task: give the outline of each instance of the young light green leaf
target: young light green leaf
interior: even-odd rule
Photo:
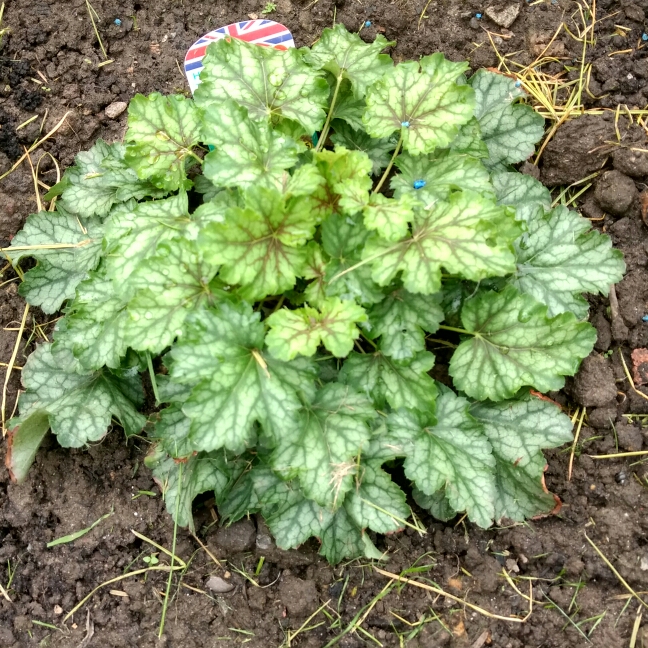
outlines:
[[[496,403],[474,403],[469,412],[483,425],[484,431],[492,446],[496,464],[496,484],[495,515],[496,521],[504,518],[519,521],[552,511],[556,505],[556,500],[547,490],[544,484],[544,472],[546,461],[541,450],[560,446],[572,440],[572,424],[570,418],[561,412],[556,405],[528,395],[521,400]]]
[[[25,421],[30,414],[37,411],[47,412],[51,429],[63,447],[81,447],[90,441],[98,441],[107,433],[112,417],[116,417],[128,435],[135,434],[141,430],[146,420],[136,409],[130,398],[132,390],[125,394],[123,381],[107,370],[85,373],[69,351],[62,351],[53,356],[51,344],[42,344],[31,354],[22,372],[22,382],[27,391],[20,396],[20,417],[11,423],[10,428]],[[135,373],[130,379],[140,380]]]
[[[125,162],[125,146],[118,142],[109,145],[100,138],[89,151],[80,152],[75,159],[75,165],[67,169],[61,182],[54,186],[47,195],[46,200],[63,193],[63,197],[57,204],[69,212],[86,218],[92,216],[106,217],[114,204],[127,201],[132,198],[139,199],[147,197],[160,198],[165,193],[149,182],[140,180],[135,172]]]
[[[372,138],[361,129],[355,129],[341,119],[337,119],[333,123],[334,134],[331,135],[330,140],[338,147],[343,147],[352,151],[356,150],[364,153],[368,156],[372,163],[372,172],[375,176],[388,166],[390,160],[397,143],[396,137]]]
[[[372,185],[370,175],[372,164],[367,154],[359,150],[351,151],[337,145],[335,151],[325,150],[315,154],[315,162],[325,182],[312,197],[316,204],[316,208],[322,219],[332,213],[344,212],[353,215],[362,209],[369,199],[369,191]]]
[[[39,306],[46,314],[52,314],[59,310],[64,301],[74,296],[77,285],[87,277],[89,272],[95,268],[99,261],[101,254],[102,227],[96,218],[85,220],[83,224],[77,217],[60,208],[54,212],[40,212],[29,216],[22,230],[15,235],[8,251],[10,257],[15,264],[21,257],[30,256],[38,260],[38,265],[25,273],[25,278],[18,290],[31,305]]]
[[[509,281],[522,292],[527,293],[548,306],[548,315],[553,316],[566,311],[572,312],[580,319],[586,318],[590,304],[581,296],[583,292],[607,294],[611,285],[620,281],[625,273],[625,265],[621,251],[612,249],[612,243],[608,237],[592,229],[589,221],[564,207],[558,206],[550,212],[527,223],[528,231],[516,241],[517,270]]]
[[[85,370],[97,370],[104,366],[115,369],[120,366],[121,360],[127,350],[125,331],[128,321],[126,309],[126,301],[119,296],[112,281],[107,278],[105,264],[77,286],[76,297],[67,307],[65,317],[58,322],[54,334],[53,350],[66,349],[71,351]]]
[[[309,134],[319,130],[324,122],[326,105],[329,93],[329,86],[319,73],[314,72],[303,60],[303,51],[291,48],[283,51],[270,47],[263,47],[232,38],[222,39],[208,46],[206,56],[203,61],[204,69],[201,75],[201,83],[195,94],[196,104],[208,110],[215,110],[228,98],[245,107],[253,120],[277,122],[281,118],[290,119],[300,124]]]
[[[430,152],[436,148],[448,146],[456,136],[460,127],[472,118],[474,107],[474,94],[469,86],[456,84],[459,75],[467,69],[467,64],[447,61],[440,53],[421,59],[421,65],[413,61],[398,64],[393,70],[370,88],[367,97],[367,109],[363,119],[367,132],[373,137],[382,138],[391,136],[394,132],[399,131],[403,142],[403,149],[416,155]]]
[[[411,292],[426,294],[438,292],[441,287],[441,268],[467,279],[478,281],[490,276],[503,276],[515,270],[515,260],[511,243],[519,231],[505,209],[477,195],[467,192],[452,194],[447,202],[434,203],[428,208],[416,209],[411,233],[397,243],[391,243],[375,238],[368,241],[363,253],[363,258],[372,264],[372,277],[379,285],[386,285],[392,282],[401,270],[405,288]]]
[[[394,45],[394,41],[387,41],[383,35],[377,35],[373,43],[365,43],[358,34],[348,32],[342,23],[338,23],[332,28],[324,29],[319,39],[305,55],[305,61],[318,70],[326,70],[336,77],[349,79],[353,88],[355,96],[360,98],[366,94],[367,88],[382,77],[384,73],[393,66],[391,57],[380,53],[387,47]]]
[[[589,323],[578,321],[572,313],[564,313],[553,318],[547,316],[547,308],[529,295],[519,293],[512,285],[500,293],[484,290],[465,303],[461,317],[464,328],[474,337],[461,343],[453,355],[450,365],[450,373],[457,388],[476,399],[498,401],[513,397],[522,386],[530,386],[542,392],[561,389],[564,383],[564,376],[575,374],[582,359],[590,353],[596,340],[596,331]]]
[[[350,385],[356,390],[371,399],[377,409],[384,411],[388,404],[392,409],[405,408],[425,412],[429,415],[434,415],[437,392],[436,384],[428,374],[434,364],[434,357],[431,353],[423,352],[406,360],[394,360],[379,352],[371,354],[359,354],[354,352],[349,355],[340,372],[340,381]]]
[[[445,151],[426,156],[415,156],[405,153],[399,156],[395,163],[401,173],[393,177],[390,184],[396,198],[405,195],[412,195],[427,205],[437,200],[447,200],[451,192],[466,190],[474,192],[488,198],[494,198],[488,171],[479,160],[472,157]]]
[[[217,148],[206,155],[204,162],[204,175],[216,185],[226,187],[237,187],[245,188],[256,185],[280,188],[286,170],[296,165],[298,153],[304,148],[295,141],[272,130],[267,123],[250,120],[245,108],[237,105],[234,101],[228,100],[218,106],[218,110],[208,110],[204,120],[203,139]]]
[[[469,80],[469,84],[475,91],[476,104],[475,115],[479,123],[483,139],[488,147],[490,164],[495,167],[523,161],[533,153],[535,145],[544,135],[544,119],[529,106],[513,102],[525,96],[514,80],[501,74],[481,69],[477,71]]]
[[[483,432],[482,426],[468,412],[469,402],[446,389],[440,395],[437,400],[438,423],[432,427],[424,416],[405,410],[400,410],[390,415],[388,426],[396,429],[398,434],[408,434],[411,439],[411,446],[408,451],[404,466],[406,474],[424,494],[431,496],[444,487],[449,504],[457,511],[465,511],[471,521],[484,528],[491,526],[495,513],[495,485],[494,474],[495,462],[490,444]]]
[[[240,286],[238,293],[245,299],[256,301],[270,295],[279,294],[292,288],[304,269],[307,257],[306,243],[313,235],[318,221],[317,216],[313,211],[311,197],[303,196],[288,197],[277,190],[254,186],[246,192],[246,208],[235,207],[227,211],[225,222],[209,224],[200,234],[199,244],[205,256],[216,264],[223,264],[219,274],[223,281]]]
[[[164,96],[158,93],[152,93],[146,97],[138,94],[130,100],[128,115],[128,129],[126,135],[127,146],[125,160],[136,172],[140,179],[149,179],[155,186],[168,191],[174,191],[186,184],[185,166],[187,159],[192,153],[192,149],[199,142],[202,123],[202,112],[192,100],[180,95]]]
[[[405,194],[396,199],[386,197],[381,194],[373,194],[368,203],[363,209],[365,226],[370,230],[376,230],[381,237],[388,241],[396,241],[402,238],[407,234],[410,222],[414,219],[414,208],[416,201],[412,196]]]
[[[264,328],[249,304],[238,304],[222,301],[217,306],[191,318],[185,334],[171,350],[171,377],[178,382],[192,384],[192,394],[183,405],[183,412],[191,419],[190,440],[195,449],[212,450],[224,447],[236,452],[242,451],[253,439],[255,421],[259,421],[270,438],[277,438],[296,424],[298,411],[302,406],[302,401],[309,402],[314,394],[313,382],[317,372],[309,360],[301,359],[285,364],[262,354]]]
[[[336,297],[324,299],[319,311],[309,306],[293,310],[281,309],[269,315],[267,322],[270,328],[265,341],[270,353],[279,360],[290,361],[298,355],[313,356],[321,342],[335,357],[346,357],[353,347],[354,341],[361,335],[356,325],[367,320],[364,309],[352,301],[342,301]]]
[[[286,478],[298,478],[304,495],[322,506],[333,508],[340,505],[345,494],[353,488],[353,478],[357,471],[356,457],[370,436],[369,424],[377,415],[369,400],[353,391],[350,387],[336,383],[329,383],[319,390],[313,402],[301,415],[299,425],[282,430],[281,443],[271,457],[272,467]]]
[[[128,304],[129,320],[125,327],[125,342],[134,349],[159,353],[172,343],[174,339],[182,335],[184,322],[189,312],[196,311],[215,300],[215,289],[210,284],[217,271],[217,267],[201,259],[194,242],[179,237],[158,245],[157,254],[140,265],[137,274],[131,278],[130,284],[134,292]]]
[[[440,304],[441,294],[428,296],[410,293],[405,288],[395,288],[379,303],[371,307],[368,313],[368,323],[364,326],[372,340],[381,336],[381,351],[395,360],[404,360],[415,356],[425,350],[425,332],[434,333],[445,317]]]

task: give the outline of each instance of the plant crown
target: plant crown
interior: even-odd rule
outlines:
[[[390,533],[412,524],[406,495],[391,475],[412,483],[414,500],[443,521],[462,511],[481,528],[503,518],[519,521],[554,509],[554,497],[543,487],[544,449],[570,441],[570,420],[555,405],[531,393],[558,390],[592,350],[596,337],[582,292],[605,293],[625,272],[621,254],[578,213],[553,204],[548,191],[537,181],[512,169],[531,154],[543,133],[543,119],[520,101],[525,96],[513,78],[483,70],[466,79],[467,64],[448,61],[440,53],[395,65],[382,51],[393,44],[380,35],[369,45],[337,24],[312,47],[282,51],[225,39],[210,45],[195,100],[155,93],[131,99],[125,144],[98,141],[45,197],[56,198],[56,209],[31,215],[8,251],[16,266],[25,256],[38,260],[19,287],[26,300],[49,314],[63,310],[50,343],[38,346],[26,363],[12,447],[13,476],[23,477],[48,427],[65,448],[100,441],[115,420],[129,437],[144,429],[154,442],[147,460],[179,525],[193,526],[191,506],[196,495],[212,490],[224,521],[260,511],[281,547],[294,547],[316,535],[327,560],[380,555],[367,532]],[[149,375],[161,411],[143,417],[142,374]],[[444,364],[433,374],[433,349],[439,349]],[[456,392],[434,379],[449,374]]]

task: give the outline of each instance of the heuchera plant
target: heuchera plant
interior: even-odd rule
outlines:
[[[31,215],[9,250],[14,265],[31,256],[39,263],[25,273],[20,294],[48,314],[64,309],[50,344],[39,345],[25,366],[9,464],[15,478],[21,479],[48,427],[66,448],[101,440],[114,421],[130,436],[145,430],[153,443],[147,462],[164,491],[167,507],[179,524],[192,526],[191,502],[200,493],[212,490],[224,521],[260,511],[281,547],[293,547],[316,535],[327,560],[380,555],[367,532],[392,533],[411,523],[407,495],[391,476],[412,484],[413,500],[443,521],[462,511],[481,528],[503,518],[518,520],[553,510],[556,501],[543,485],[544,449],[570,441],[570,418],[534,393],[560,389],[592,349],[596,337],[582,292],[603,293],[625,272],[621,254],[578,213],[553,204],[544,186],[510,166],[528,158],[543,133],[543,119],[525,104],[516,80],[483,70],[466,79],[467,64],[447,61],[440,53],[395,65],[382,51],[393,44],[380,36],[369,45],[337,24],[311,48],[281,51],[225,39],[210,45],[195,100],[156,93],[131,100],[125,144],[99,142],[77,160],[46,198],[58,197],[55,210]],[[142,374],[148,375],[161,410],[148,418],[137,411],[143,404]],[[436,360],[430,348],[441,348],[450,361],[431,375]]]

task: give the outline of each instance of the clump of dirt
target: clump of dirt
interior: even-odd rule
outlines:
[[[137,569],[168,566],[170,557],[132,531],[170,548],[173,528],[157,489],[142,462],[146,449],[140,439],[124,442],[118,429],[87,450],[62,450],[49,438],[24,485],[10,485],[6,471],[0,472],[0,562],[8,568],[0,577],[8,597],[0,596],[0,644],[1,648],[122,646],[211,647],[225,642],[263,647],[289,645],[320,647],[336,637],[345,648],[367,644],[367,632],[384,646],[481,646],[562,648],[589,645],[627,647],[639,605],[621,596],[628,594],[585,537],[590,538],[637,591],[648,590],[648,519],[645,508],[647,465],[633,457],[599,461],[589,456],[648,448],[640,414],[648,414],[648,401],[628,384],[620,352],[631,367],[629,350],[648,347],[648,231],[641,217],[641,197],[648,179],[645,132],[616,105],[643,109],[648,101],[648,49],[640,46],[648,2],[598,0],[597,44],[587,54],[593,65],[584,106],[613,111],[566,121],[543,152],[540,173],[547,186],[567,185],[602,171],[579,200],[583,213],[624,252],[629,274],[616,288],[616,300],[591,298],[591,320],[598,332],[596,349],[568,390],[554,395],[558,402],[587,408],[574,454],[572,479],[567,480],[571,449],[548,453],[547,485],[564,503],[559,517],[481,530],[460,519],[442,525],[419,511],[428,533],[420,536],[412,530],[377,540],[389,557],[384,569],[397,573],[417,563],[421,577],[496,614],[525,616],[530,595],[535,609],[525,624],[497,620],[416,587],[389,587],[390,580],[360,561],[331,568],[318,556],[316,540],[290,553],[276,548],[262,519],[244,520],[225,530],[215,524],[213,502],[203,501],[195,511],[198,536],[210,553],[185,531],[179,531],[176,554],[190,566],[175,573],[163,639],[156,637],[168,571],[149,571],[104,585],[67,621],[62,619],[97,586]],[[179,64],[191,43],[208,30],[264,10],[261,0],[191,3],[94,0],[98,28],[112,63],[105,66],[84,1],[14,0],[6,3],[0,53],[0,175],[69,111],[65,125],[32,156],[35,164],[46,151],[64,167],[99,136],[111,142],[124,136],[126,112],[111,118],[105,107],[141,92],[188,92]],[[335,19],[356,30],[369,40],[379,33],[397,41],[392,53],[397,61],[440,51],[453,60],[469,60],[473,69],[498,65],[497,50],[526,66],[542,53],[556,58],[549,71],[575,78],[583,45],[557,26],[578,16],[578,3],[570,0],[537,3],[446,0],[441,2],[278,0],[269,17],[290,27],[298,46],[311,44]],[[0,247],[5,247],[36,205],[31,176],[25,164],[0,182]],[[24,309],[11,268],[2,268],[0,278],[0,363],[11,359]],[[35,321],[51,333],[51,319],[34,309],[29,313],[15,363],[20,367],[39,339]],[[47,548],[46,543],[86,527],[111,510],[113,514],[77,541]],[[56,181],[56,167],[47,155],[40,160],[40,180],[49,186]],[[9,376],[7,409],[10,413],[20,386],[19,367]],[[642,625],[636,645],[648,644],[648,634]],[[343,633],[359,617],[363,631]],[[294,637],[309,616],[326,603],[325,607]],[[517,593],[505,579],[504,571],[516,582]]]

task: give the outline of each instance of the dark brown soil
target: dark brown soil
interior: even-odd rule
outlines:
[[[173,529],[136,441],[126,445],[117,431],[86,451],[64,451],[48,440],[24,485],[10,485],[5,469],[0,470],[0,584],[7,588],[10,601],[0,596],[0,648],[156,646],[205,648],[226,645],[320,647],[338,636],[341,648],[364,645],[564,648],[589,645],[610,648],[628,646],[639,607],[587,541],[586,533],[636,591],[648,590],[648,518],[646,514],[646,467],[641,456],[624,460],[593,460],[587,455],[648,448],[648,439],[637,423],[622,415],[648,413],[648,400],[634,392],[626,379],[618,352],[648,346],[648,268],[648,230],[641,217],[641,193],[647,189],[648,163],[644,129],[610,113],[566,122],[546,149],[541,166],[543,180],[550,186],[567,185],[603,167],[611,170],[580,198],[583,211],[627,255],[628,275],[616,288],[617,303],[592,299],[592,322],[600,333],[595,354],[557,399],[568,406],[588,406],[571,480],[567,481],[569,449],[550,454],[546,483],[564,502],[560,516],[485,532],[460,521],[444,525],[425,518],[429,531],[422,537],[409,531],[383,540],[390,557],[385,569],[396,573],[414,564],[429,566],[423,578],[498,615],[524,614],[529,603],[513,591],[501,573],[506,569],[526,595],[531,582],[535,608],[525,624],[497,620],[412,586],[392,590],[361,618],[361,630],[341,636],[352,620],[390,582],[359,561],[331,568],[316,556],[316,543],[288,553],[273,548],[261,520],[244,521],[224,531],[212,522],[210,502],[200,505],[195,515],[208,549],[228,564],[218,567],[189,534],[180,531],[176,553],[190,565],[184,574],[174,578],[164,636],[157,638],[167,573],[151,572],[106,584],[65,625],[62,618],[96,586],[148,564],[143,560],[157,550],[133,534],[132,529],[170,549]],[[182,92],[188,89],[179,67],[188,46],[205,31],[263,10],[263,1],[94,0],[100,32],[113,64],[98,68],[101,57],[84,0],[6,0],[0,49],[0,174],[69,110],[66,126],[32,155],[47,185],[57,177],[50,154],[64,168],[99,136],[111,141],[123,135],[126,115],[110,120],[103,111],[113,101],[127,101],[137,92]],[[432,0],[417,29],[425,0],[277,0],[273,17],[291,28],[298,46],[310,44],[334,19],[356,29],[367,19],[373,24],[361,32],[371,39],[377,31],[396,41],[395,59],[411,58],[441,50],[452,60],[469,59],[474,69],[498,64],[486,30],[490,30],[499,51],[527,64],[546,47],[559,24],[577,15],[577,3],[569,0],[519,1],[520,13],[508,31],[489,20],[486,9],[500,10],[492,0]],[[645,108],[648,101],[648,47],[639,50],[648,0],[598,0],[597,41],[587,56],[593,65],[586,105],[603,108]],[[6,245],[36,205],[29,168],[24,163],[0,183],[0,247]],[[0,363],[9,362],[24,309],[13,273],[5,268],[0,277]],[[546,53],[578,68],[582,46],[562,31]],[[43,313],[29,313],[16,360],[20,367],[38,338],[35,323],[52,330]],[[113,514],[76,542],[47,549],[46,542],[86,527],[111,510]],[[206,588],[210,574],[230,582],[235,588],[222,595]],[[18,369],[8,382],[8,412],[12,410],[19,385]],[[648,645],[648,625],[640,626],[636,646]],[[294,639],[290,636],[327,601],[326,613],[317,613]],[[242,577],[236,569],[252,574],[256,584]],[[618,128],[623,146],[612,145]],[[35,114],[39,117],[21,129],[16,128]],[[266,560],[254,577],[261,555]]]

